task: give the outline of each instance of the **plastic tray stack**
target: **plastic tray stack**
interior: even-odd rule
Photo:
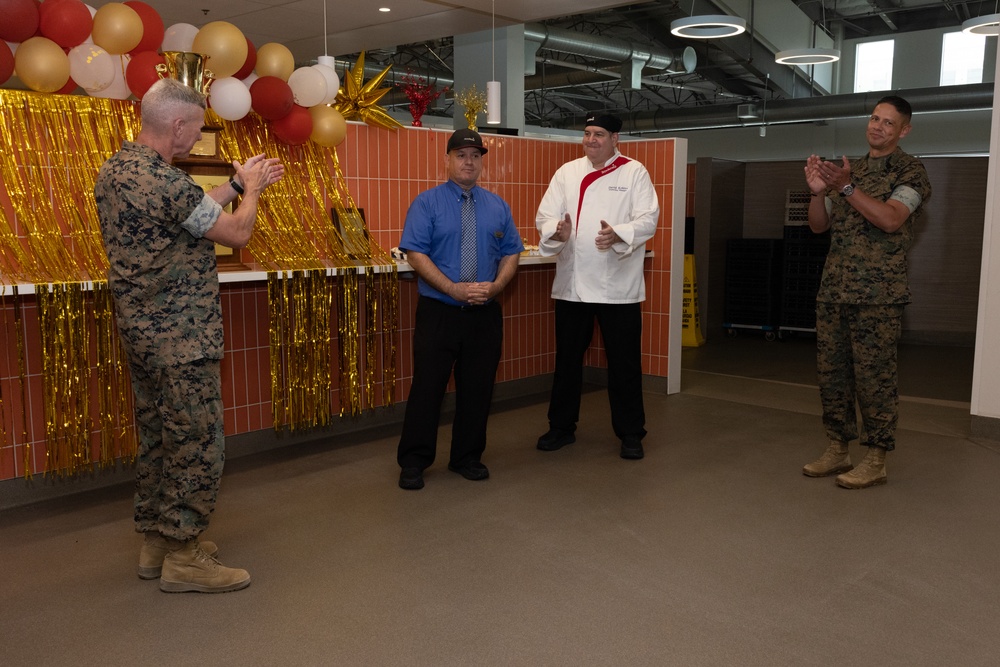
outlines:
[[[814,332],[816,324],[815,304],[826,257],[830,244],[830,233],[814,234],[807,225],[789,225],[784,227],[784,258],[779,331],[807,331]]]
[[[767,332],[775,332],[779,325],[783,263],[782,258],[782,239],[732,239],[727,242],[725,289],[724,326],[732,335],[737,328],[758,329]]]

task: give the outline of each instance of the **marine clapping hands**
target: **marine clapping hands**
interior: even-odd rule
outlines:
[[[241,184],[245,193],[259,194],[264,188],[281,180],[284,174],[284,165],[276,158],[267,158],[263,153],[250,158],[242,165],[235,159],[232,164],[236,172],[236,178]]]
[[[811,192],[818,195],[829,189],[840,190],[851,182],[851,173],[850,162],[846,156],[842,156],[842,164],[838,165],[835,161],[826,160],[814,154],[809,156],[805,169],[806,180]]]

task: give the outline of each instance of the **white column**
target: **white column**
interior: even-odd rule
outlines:
[[[516,128],[522,135],[524,128],[524,35],[523,24],[496,29],[467,34],[454,36],[454,87],[456,94],[475,83],[477,90],[485,95],[487,82],[495,79],[501,83],[502,112],[500,126],[487,126],[485,112],[478,117],[477,125],[482,130],[487,130],[491,127]],[[456,104],[454,116],[454,127],[458,129],[466,126],[461,106]]]
[[[991,126],[990,152],[988,166],[985,217],[976,337],[975,360],[971,401],[971,415],[991,419],[1000,419],[1000,230],[996,229],[1000,221],[1000,85],[995,90]],[[997,71],[1000,71],[1000,48],[998,50]],[[997,288],[991,288],[993,283],[997,284]]]

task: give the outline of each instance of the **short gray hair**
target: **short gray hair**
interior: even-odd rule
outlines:
[[[154,83],[148,90],[141,100],[141,118],[143,126],[149,125],[151,129],[162,130],[170,126],[173,120],[190,112],[189,106],[198,106],[204,111],[207,107],[206,97],[202,94],[189,86],[174,79],[164,78]]]

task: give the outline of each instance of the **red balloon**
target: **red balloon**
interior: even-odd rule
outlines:
[[[39,28],[41,35],[51,40],[63,48],[72,48],[84,42],[91,33],[93,28],[93,19],[86,5],[80,0],[46,0],[39,6]]]
[[[291,89],[286,82],[277,77],[268,75],[261,77],[254,81],[250,88],[251,98],[251,108],[263,118],[273,121],[283,118],[290,113],[294,104],[294,98]]]
[[[256,65],[257,57],[256,48],[248,38],[247,43],[248,48],[247,57],[243,65],[238,72],[233,75],[233,77],[241,80],[244,79],[252,72]]]
[[[142,38],[137,46],[128,53],[133,56],[139,53],[149,51],[159,51],[165,34],[164,22],[156,10],[147,4],[138,0],[126,0],[123,4],[134,10],[139,16],[142,22],[143,28]]]
[[[35,0],[0,0],[0,14],[3,18],[0,22],[0,40],[8,41],[14,43],[20,43],[35,35],[39,27],[39,3]]]
[[[126,68],[125,74],[126,82],[130,91],[140,100],[148,90],[160,77],[156,69],[157,64],[165,64],[165,58],[155,51],[144,51],[133,55]]]
[[[78,84],[70,77],[67,82],[62,88],[55,92],[55,94],[69,94],[73,92],[78,88]]]
[[[13,54],[5,41],[0,40],[0,85],[2,85],[12,76],[14,69],[14,59]]]
[[[313,129],[313,123],[312,116],[307,108],[293,104],[292,110],[284,117],[272,122],[272,128],[277,138],[288,145],[300,145],[309,139]]]

